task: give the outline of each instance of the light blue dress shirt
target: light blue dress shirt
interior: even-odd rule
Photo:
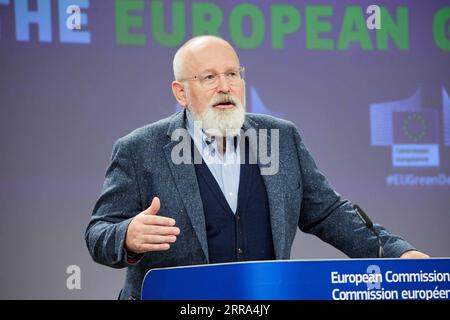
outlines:
[[[203,160],[206,164],[217,182],[223,194],[233,213],[236,213],[239,187],[240,171],[240,150],[239,146],[240,142],[239,135],[236,137],[228,137],[226,141],[226,150],[222,156],[219,151],[216,139],[207,136],[199,126],[196,126],[191,113],[187,110],[187,129],[193,140],[196,147],[202,155]]]

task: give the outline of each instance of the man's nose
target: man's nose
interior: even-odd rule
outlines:
[[[224,74],[220,74],[219,76],[218,74],[218,82],[217,89],[216,87],[217,92],[225,93],[229,93],[231,89],[231,88],[227,79],[225,75]]]

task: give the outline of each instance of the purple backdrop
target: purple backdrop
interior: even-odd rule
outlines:
[[[151,33],[150,1],[145,1],[145,9],[134,14],[143,18],[143,27],[133,31],[145,34],[148,42],[142,46],[117,44],[115,9],[120,1],[86,1],[89,7],[82,10],[88,17],[88,23],[81,29],[90,33],[90,43],[60,43],[58,1],[51,1],[51,42],[41,41],[35,24],[30,26],[29,40],[18,39],[20,1],[0,0],[0,128],[1,154],[0,193],[1,218],[0,233],[2,264],[0,270],[0,298],[116,298],[123,281],[124,270],[114,270],[95,264],[90,257],[84,243],[84,231],[102,184],[114,141],[135,128],[167,116],[175,111],[175,102],[170,89],[172,78],[172,58],[178,46],[166,47],[156,42]],[[256,48],[244,49],[238,46],[230,35],[227,17],[242,1],[213,1],[225,16],[220,34],[235,45],[246,72],[248,110],[269,113],[294,121],[319,166],[342,196],[360,204],[372,218],[394,232],[403,236],[418,248],[434,256],[450,256],[450,160],[450,60],[448,44],[445,50],[438,46],[433,35],[433,23],[436,13],[450,8],[447,1],[378,1],[376,5],[385,6],[394,18],[397,7],[407,7],[409,38],[407,50],[400,50],[391,39],[387,50],[377,49],[376,29],[367,31],[373,45],[373,50],[364,50],[356,43],[343,50],[336,48],[346,9],[352,5],[360,6],[366,18],[365,9],[374,1],[252,1],[264,15],[265,27],[264,40]],[[306,46],[306,6],[332,6],[334,15],[319,20],[331,22],[332,30],[320,36],[324,39],[334,39],[334,48],[323,50]],[[271,5],[290,4],[298,10],[301,20],[298,32],[286,35],[283,49],[273,49],[271,37]],[[342,258],[342,254],[315,238],[298,233],[292,254],[292,258]],[[68,290],[66,269],[70,264],[81,267],[81,290]],[[186,19],[184,41],[192,35],[192,1],[185,1]],[[415,163],[409,150],[397,155],[396,147],[423,151],[427,155],[423,163]],[[250,18],[243,20],[242,28],[247,36],[253,31]],[[447,44],[450,39],[448,17],[443,31]],[[405,157],[410,166],[398,165],[395,157]],[[40,2],[30,1],[30,10],[35,10]],[[171,25],[170,11],[166,10],[166,24]]]

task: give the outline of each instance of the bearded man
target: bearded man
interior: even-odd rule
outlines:
[[[226,40],[211,36],[200,36],[189,40],[176,53],[173,60],[174,78],[172,89],[174,96],[183,109],[170,117],[135,130],[114,144],[111,163],[107,170],[102,192],[95,206],[85,236],[90,254],[96,262],[115,268],[128,268],[124,287],[120,294],[120,299],[140,299],[142,280],[149,269],[155,268],[243,261],[289,259],[292,245],[297,229],[313,234],[340,250],[350,257],[378,257],[381,245],[373,232],[366,227],[350,201],[341,198],[319,171],[293,123],[265,115],[245,113],[245,91],[244,70],[234,49]],[[401,238],[390,233],[380,225],[374,225],[380,237],[384,257],[422,258],[427,256]],[[188,161],[174,159],[179,142],[179,130],[186,132],[191,148],[182,150]],[[275,155],[275,170],[264,173],[265,165],[260,159],[260,151],[268,145],[267,154]],[[199,154],[201,162],[192,161]],[[251,154],[257,161],[250,161]]]

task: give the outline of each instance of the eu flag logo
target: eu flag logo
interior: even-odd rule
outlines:
[[[407,112],[393,112],[394,135],[393,136],[394,144],[438,144],[438,121],[437,112],[434,110],[421,110],[423,111]]]
[[[392,158],[394,167],[435,167],[439,166],[439,156],[438,133],[437,127],[438,125],[437,112],[431,109],[430,110],[393,112],[393,135]]]

